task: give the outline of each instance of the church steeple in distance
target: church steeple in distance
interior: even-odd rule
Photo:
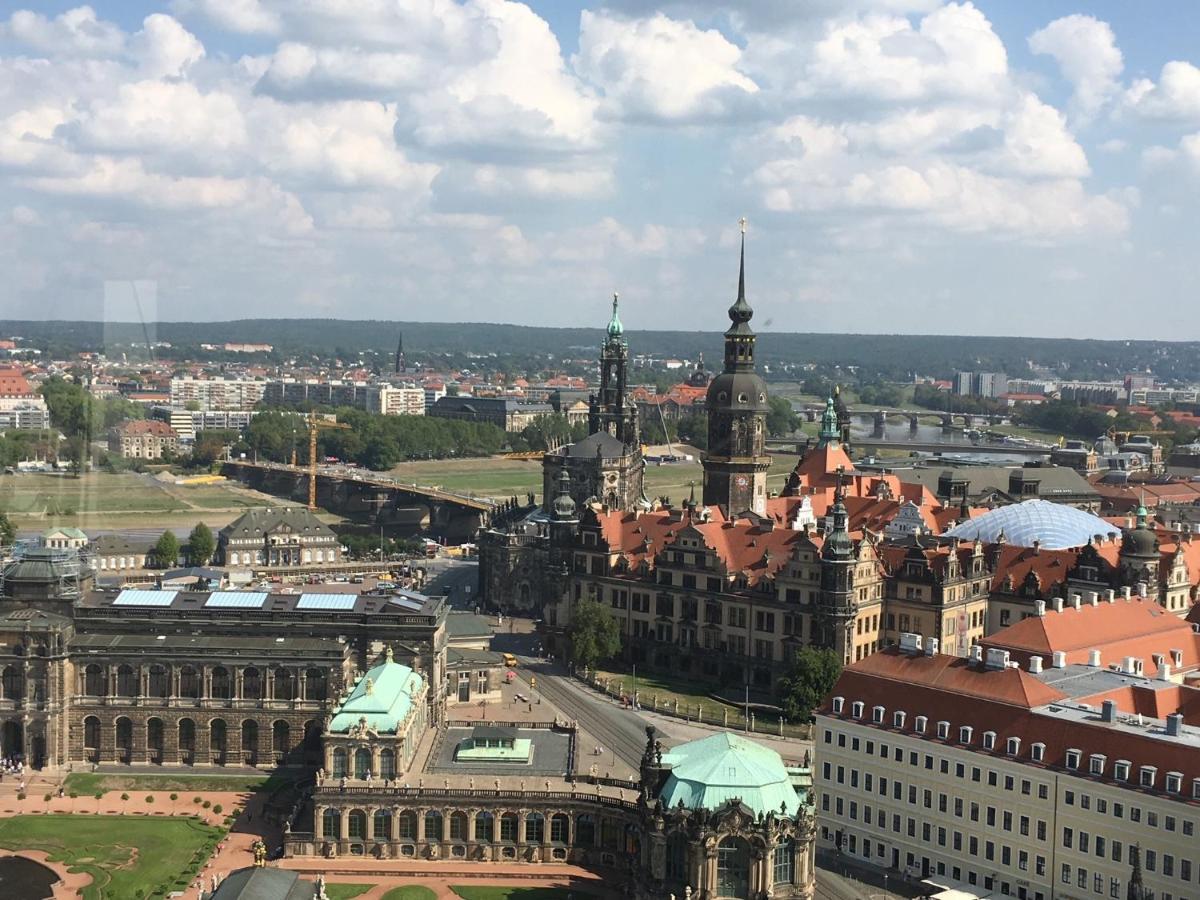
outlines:
[[[724,368],[709,384],[706,399],[708,418],[708,449],[704,458],[703,501],[705,505],[720,505],[731,515],[751,511],[760,515],[765,514],[766,474],[771,459],[765,454],[765,417],[769,410],[766,386],[755,370],[754,353],[755,335],[749,324],[754,313],[746,297],[745,276],[745,252],[746,220],[742,217],[737,298],[727,311],[731,324],[725,333]]]

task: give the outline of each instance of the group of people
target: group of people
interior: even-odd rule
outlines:
[[[20,790],[23,791],[25,786],[24,763],[22,758],[18,756],[6,757],[0,760],[0,782],[2,782],[6,776],[20,779]]]

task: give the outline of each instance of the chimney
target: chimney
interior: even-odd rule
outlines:
[[[1166,716],[1166,735],[1176,737],[1180,735],[1182,730],[1183,716],[1181,713],[1174,713]]]
[[[901,651],[911,654],[920,654],[922,647],[922,636],[918,634],[904,632],[900,635],[900,647]]]
[[[1159,664],[1157,672],[1157,680],[1162,681],[1171,681],[1171,665],[1165,662]]]
[[[1104,591],[1104,596],[1105,600],[1109,603],[1114,603],[1116,595],[1113,589],[1109,588]]]
[[[1046,612],[1046,604],[1044,599],[1037,599],[1035,602],[1035,613],[1037,617],[1044,617]]]
[[[974,644],[970,646],[969,656],[970,662],[977,663],[982,662],[983,654],[983,646],[978,644]]]
[[[1121,589],[1121,595],[1122,599],[1127,600],[1131,599],[1131,590],[1129,586],[1123,586]]]
[[[1102,703],[1102,713],[1101,717],[1103,722],[1110,723],[1114,722],[1116,718],[1116,702],[1110,699],[1105,699]]]
[[[1066,666],[1066,653],[1063,651],[1054,651],[1052,658],[1052,667],[1056,669],[1064,669]]]
[[[925,646],[925,655],[931,657],[936,656],[939,651],[939,647],[940,643],[938,638],[934,637],[931,637],[927,639]]]
[[[1029,667],[1030,674],[1040,674],[1043,670],[1043,657],[1036,655],[1030,656]]]
[[[990,670],[997,669],[1004,669],[1008,667],[1010,654],[1009,651],[998,648],[987,648],[986,668]]]
[[[1079,594],[1072,594],[1071,601],[1073,609],[1078,610],[1081,608],[1081,598]]]
[[[1053,602],[1054,612],[1060,613],[1063,611],[1064,605],[1063,598],[1059,597],[1054,597]]]
[[[1095,591],[1088,591],[1086,594],[1086,598],[1089,604],[1094,607],[1098,605],[1099,601],[1099,594]]]
[[[1123,659],[1121,671],[1125,674],[1136,674],[1136,657],[1128,656]]]
[[[1148,596],[1148,586],[1146,582],[1138,582],[1136,586],[1136,596],[1144,598]]]
[[[1089,653],[1089,659],[1088,666],[1097,668],[1101,667],[1101,651],[1097,649],[1092,649]]]

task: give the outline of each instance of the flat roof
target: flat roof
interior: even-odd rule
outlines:
[[[145,616],[147,610],[235,615],[304,613],[323,617],[349,615],[415,616],[438,617],[445,604],[443,596],[427,597],[419,606],[415,598],[404,598],[399,604],[389,595],[348,593],[293,592],[289,593],[254,591],[126,590],[98,589],[84,593],[76,609],[85,617],[89,611],[110,610]]]

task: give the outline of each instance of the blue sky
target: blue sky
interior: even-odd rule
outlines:
[[[134,280],[155,317],[166,320],[309,316],[580,325],[603,322],[610,292],[621,291],[628,327],[719,329],[735,285],[737,217],[748,216],[748,286],[761,329],[1199,339],[1196,216],[1200,195],[1200,20],[1189,3],[942,3],[937,0],[697,0],[515,3],[504,0],[201,0],[24,4],[0,1],[0,266],[0,318],[121,318]]]

